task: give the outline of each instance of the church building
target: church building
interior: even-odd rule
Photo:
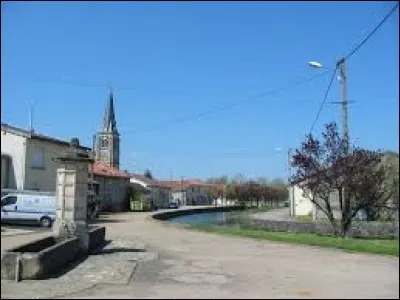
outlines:
[[[120,211],[126,209],[127,188],[130,184],[129,181],[130,175],[127,173],[119,170],[120,164],[120,136],[117,127],[114,106],[114,98],[113,93],[111,90],[106,105],[102,126],[96,135],[95,152],[95,161],[93,165],[93,170],[94,178],[99,184],[99,193],[102,211]]]

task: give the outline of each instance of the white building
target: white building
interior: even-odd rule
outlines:
[[[184,206],[189,205],[208,205],[212,203],[212,199],[209,197],[210,193],[211,185],[198,180],[192,179],[194,180],[169,181],[162,181],[163,184],[170,187],[172,191],[172,199],[175,201],[179,201],[180,204]]]
[[[313,219],[325,218],[325,214],[309,199],[313,196],[309,191],[304,191],[299,184],[293,184],[289,186],[289,201],[290,215],[294,217],[295,216],[306,216],[308,215],[313,217]],[[338,194],[336,190],[330,194],[330,202],[331,208],[335,218],[340,218],[341,214]],[[321,206],[325,208],[325,205],[320,198],[316,200],[321,202]]]
[[[49,191],[54,192],[56,187],[56,171],[59,166],[53,159],[64,153],[68,148],[70,144],[69,142],[25,130],[2,123],[1,126],[1,188],[28,190]],[[90,151],[90,148],[80,146],[80,148],[86,151]]]
[[[138,174],[129,174],[130,178],[130,183],[133,184],[139,185],[146,189],[150,191],[146,198],[159,208],[167,208],[170,202],[173,198],[171,191],[171,188],[167,185],[159,181],[150,179],[142,175]]]

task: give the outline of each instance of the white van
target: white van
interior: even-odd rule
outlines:
[[[18,194],[13,193],[5,195],[1,199],[1,223],[30,223],[34,222],[39,224],[44,227],[50,227],[55,219],[56,215],[56,198],[55,196],[27,194]]]

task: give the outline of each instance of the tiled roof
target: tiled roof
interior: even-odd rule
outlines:
[[[171,187],[172,191],[176,192],[180,191],[185,190],[190,187],[197,186],[213,186],[213,185],[200,181],[202,180],[194,179],[188,179],[190,180],[185,180],[179,181],[181,180],[173,181],[160,181],[164,184],[170,187]]]
[[[128,173],[121,171],[103,162],[99,161],[95,161],[93,165],[93,173],[96,175],[109,177],[124,178],[128,179],[131,177]],[[89,170],[91,173],[91,166],[89,166]]]

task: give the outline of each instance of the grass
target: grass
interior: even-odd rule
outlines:
[[[399,240],[368,239],[344,238],[329,236],[322,236],[314,234],[282,232],[274,232],[258,229],[232,228],[212,225],[196,224],[189,224],[186,228],[225,235],[229,235],[254,238],[254,239],[275,241],[323,247],[341,249],[350,252],[360,252],[386,255],[399,256]]]

